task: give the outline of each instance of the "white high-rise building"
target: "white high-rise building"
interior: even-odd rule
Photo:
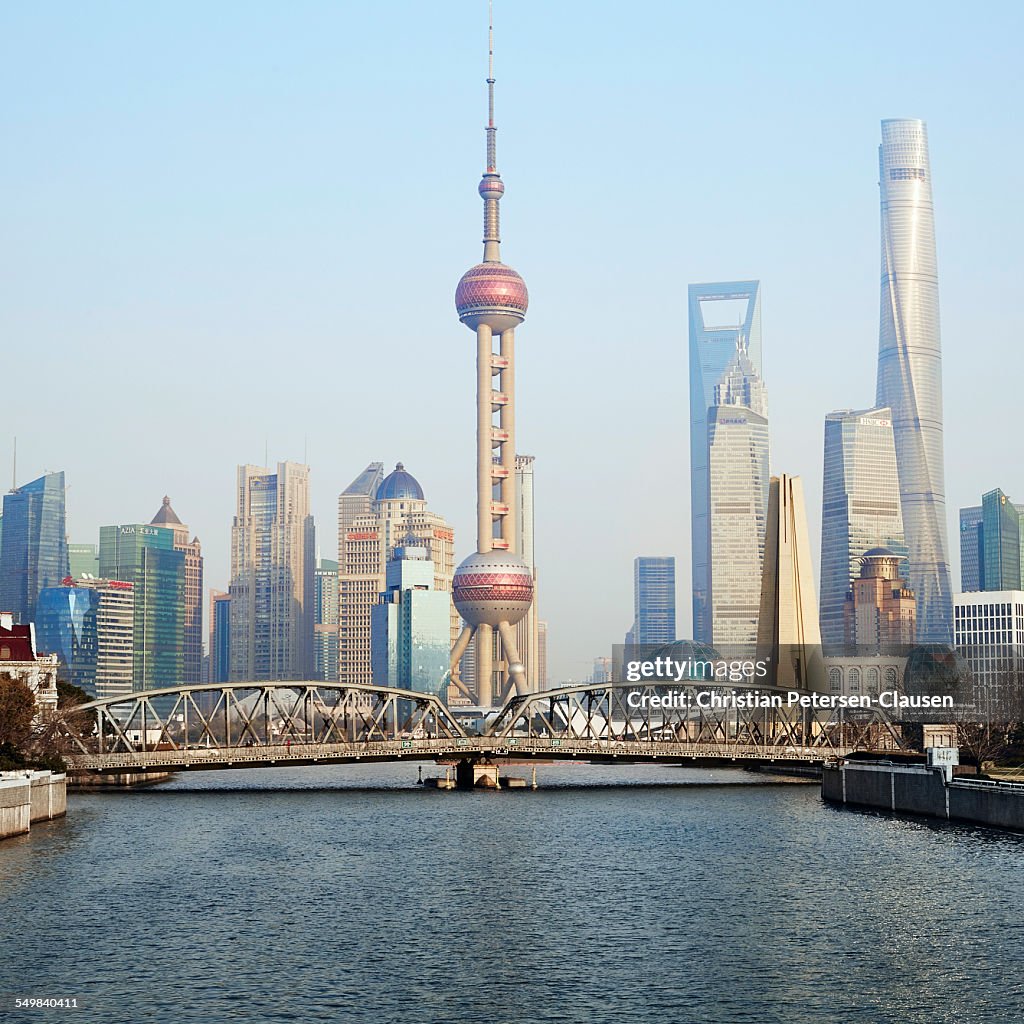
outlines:
[[[75,587],[93,590],[98,594],[99,602],[96,611],[96,646],[95,693],[97,699],[131,695],[133,688],[134,652],[134,610],[135,600],[134,587],[131,582],[104,579],[88,576],[73,581]]]
[[[1008,715],[1008,720],[1018,720],[1024,709],[1024,592],[1016,590],[959,593],[954,598],[954,641],[957,651],[965,660],[971,671],[977,708],[986,720],[1000,720],[1000,715]]]
[[[769,483],[769,439],[766,389],[740,335],[734,356],[714,389],[714,403],[707,413],[709,512],[709,586],[707,602],[712,644],[717,648],[749,647],[756,643]]]

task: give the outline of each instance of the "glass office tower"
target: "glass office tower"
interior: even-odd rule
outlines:
[[[996,488],[982,496],[983,524],[981,538],[984,586],[980,589],[991,591],[1018,591],[1022,589],[1022,530],[1024,518],[1019,510],[1000,489]]]
[[[102,577],[132,584],[134,592],[134,648],[133,689],[137,691],[181,685],[184,680],[185,654],[185,552],[174,547],[174,530],[143,524],[101,526],[99,551],[100,571]]]
[[[879,162],[881,210],[881,278],[880,337],[876,405],[891,408],[904,530],[909,553],[909,580],[918,602],[918,641],[952,642],[952,604],[945,511],[942,422],[941,357],[936,256],[930,167],[925,122],[914,119],[883,120]]]
[[[675,557],[637,557],[634,562],[634,624],[626,644],[661,644],[673,642],[676,638],[675,573]]]
[[[822,643],[827,653],[840,653],[844,644],[844,606],[854,580],[860,577],[861,556],[870,549],[883,547],[904,558],[907,554],[902,517],[896,455],[891,414],[887,407],[865,410],[842,410],[828,414],[825,421],[821,551],[820,622]],[[907,572],[905,560],[901,566],[901,575]]]
[[[98,641],[98,611],[101,597],[95,590],[70,586],[43,588],[38,597],[35,625],[37,651],[57,655],[61,663],[61,678],[83,689],[93,697],[97,697],[96,684]]]
[[[0,610],[12,613],[15,622],[27,623],[35,621],[37,599],[41,590],[48,587],[58,587],[69,573],[65,510],[65,478],[63,472],[47,474],[3,496],[3,530],[0,542]]]
[[[715,388],[721,381],[742,342],[753,370],[761,375],[761,326],[759,281],[690,284],[688,292],[689,318],[689,370],[693,634],[695,641],[712,643],[710,488],[708,417],[714,404]]]
[[[961,592],[967,592],[984,590],[983,535],[983,509],[981,505],[961,508],[959,515],[961,571]]]
[[[237,510],[233,521],[230,594],[230,680],[235,681],[310,679],[313,669],[313,601],[315,558],[315,537],[313,519],[309,512],[309,466],[282,461],[274,474],[267,468],[249,465],[237,467]]]

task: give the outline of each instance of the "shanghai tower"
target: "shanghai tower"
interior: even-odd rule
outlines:
[[[909,557],[910,586],[917,596],[918,642],[951,642],[952,609],[945,507],[942,422],[941,359],[936,254],[930,169],[925,122],[915,119],[882,120],[882,141],[879,151],[881,215],[881,292],[877,406],[891,408],[903,522]]]

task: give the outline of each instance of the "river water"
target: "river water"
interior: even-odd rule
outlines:
[[[413,765],[381,765],[195,773],[144,791],[69,795],[69,816],[0,844],[0,1021],[355,1022],[370,1024],[618,1024],[890,1022],[1019,1022],[1024,1014],[1024,836],[834,808],[821,802],[816,785],[751,785],[749,774],[662,767],[542,766],[537,791],[447,793],[416,788]],[[77,998],[78,1009],[14,1010],[18,998]]]

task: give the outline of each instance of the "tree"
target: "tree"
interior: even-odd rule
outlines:
[[[0,674],[0,746],[10,747],[12,751],[20,751],[28,742],[31,736],[33,720],[36,712],[35,696],[32,690],[24,683],[14,678],[9,673]]]
[[[1009,667],[985,682],[964,678],[958,690],[953,715],[957,728],[958,745],[963,753],[981,769],[985,763],[1005,759],[1012,751],[1019,737],[1024,716],[1024,688],[1019,670]]]
[[[82,688],[58,678],[57,682],[58,702],[58,709],[63,709],[81,704],[89,703],[94,699]]]

